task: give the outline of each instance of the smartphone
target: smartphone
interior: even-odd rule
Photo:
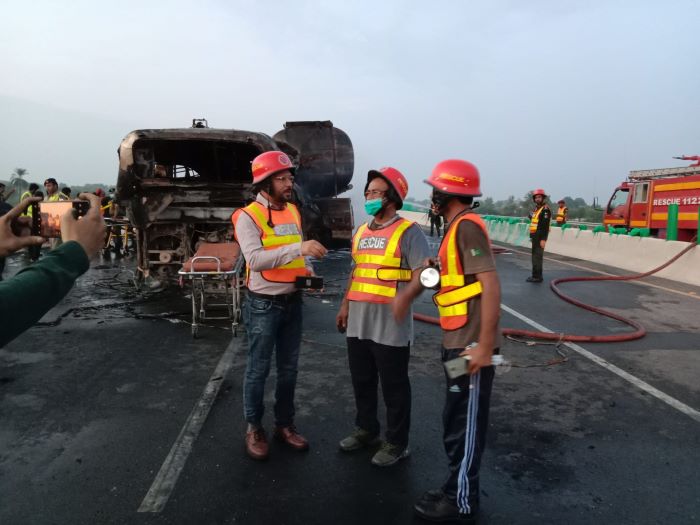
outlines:
[[[295,287],[298,289],[316,289],[318,290],[323,288],[323,278],[318,276],[297,276],[295,282]]]
[[[90,206],[88,201],[80,200],[74,201],[63,201],[41,202],[32,204],[33,208],[32,215],[32,234],[47,238],[60,238],[61,234],[61,217],[70,210],[74,210],[74,216],[78,218],[86,214]]]

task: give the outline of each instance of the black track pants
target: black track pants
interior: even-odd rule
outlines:
[[[482,455],[484,451],[491,392],[494,376],[494,367],[490,366],[482,369],[475,375],[465,375],[452,379],[446,376],[446,396],[443,414],[444,433],[443,438],[445,450],[449,461],[449,475],[443,487],[444,492],[450,500],[454,501],[462,513],[476,512],[479,501],[479,470]],[[463,349],[442,349],[442,358],[443,362],[457,357]]]

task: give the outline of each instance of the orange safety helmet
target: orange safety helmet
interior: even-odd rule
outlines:
[[[532,195],[533,201],[535,196],[540,195],[546,198],[547,196],[544,189],[539,188],[532,191]]]
[[[251,166],[253,180],[253,184],[257,184],[265,180],[276,173],[283,171],[287,171],[294,172],[294,167],[288,156],[283,151],[268,151],[259,155],[252,161]]]
[[[480,187],[480,175],[477,167],[473,164],[467,161],[456,159],[450,159],[438,163],[433,169],[429,178],[423,181],[438,191],[447,195],[480,197],[482,194]]]
[[[397,193],[400,199],[400,203],[398,203],[397,209],[401,209],[403,202],[407,195],[408,191],[408,184],[404,175],[397,169],[390,167],[383,167],[378,170],[369,170],[367,178],[367,186],[371,180],[377,177],[382,177],[392,186]]]

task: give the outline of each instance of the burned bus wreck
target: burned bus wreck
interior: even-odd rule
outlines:
[[[301,213],[305,237],[316,239],[330,247],[345,247],[350,245],[353,221],[350,199],[336,197],[350,188],[354,165],[354,156],[351,142],[347,135],[328,121],[286,123],[283,129],[272,137],[262,133],[237,130],[208,128],[205,120],[194,120],[191,128],[173,129],[150,129],[133,131],[124,138],[119,148],[119,170],[116,193],[117,201],[123,206],[137,234],[138,280],[148,279],[155,284],[163,284],[175,278],[183,262],[194,253],[201,242],[217,243],[233,240],[231,213],[251,200],[251,160],[260,153],[271,150],[282,150],[288,154],[297,168],[294,192]]]

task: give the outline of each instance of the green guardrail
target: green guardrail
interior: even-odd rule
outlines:
[[[629,233],[630,236],[646,237],[650,237],[651,232],[649,228],[633,228]]]

